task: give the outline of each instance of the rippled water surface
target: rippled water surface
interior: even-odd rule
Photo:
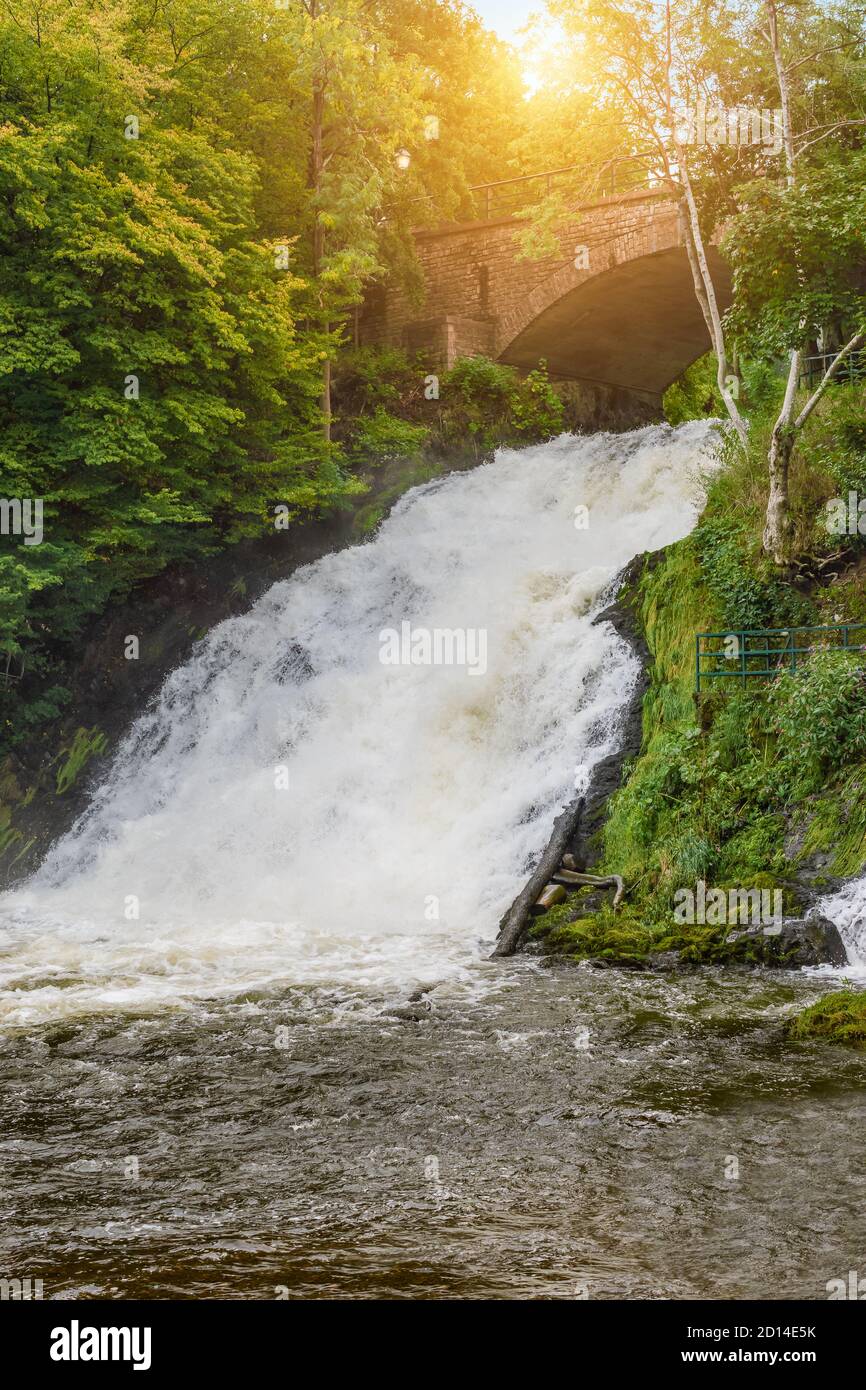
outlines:
[[[447,985],[431,993],[431,1011],[418,1023],[390,1014],[406,1002],[299,992],[160,1018],[82,1020],[7,1040],[1,1053],[3,1216],[0,1268],[44,1279],[45,1297],[515,1299],[622,1298],[826,1298],[825,1282],[862,1266],[864,1255],[864,1057],[824,1046],[785,1043],[781,1027],[785,1014],[827,988],[801,975],[699,972],[681,977],[528,962],[486,967],[502,981],[481,999]]]

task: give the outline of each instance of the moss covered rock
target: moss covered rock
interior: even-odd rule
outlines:
[[[823,998],[795,1017],[789,1026],[789,1036],[796,1040],[820,1040],[852,1046],[866,1051],[866,991],[840,990]]]

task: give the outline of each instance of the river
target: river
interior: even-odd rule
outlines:
[[[533,959],[489,962],[497,922],[547,838],[556,812],[612,748],[638,672],[634,655],[607,625],[592,626],[617,572],[635,553],[667,544],[692,528],[713,456],[711,427],[701,424],[555,441],[428,484],[403,498],[372,542],[329,556],[272,588],[248,614],[215,628],[133,728],[84,816],[29,883],[0,899],[0,1057],[4,1218],[0,1232],[0,1274],[43,1279],[46,1298],[816,1298],[863,1259],[863,1055],[784,1039],[784,1018],[827,988],[823,974],[704,969],[675,976]],[[464,630],[485,637],[463,664],[386,664],[383,632]]]

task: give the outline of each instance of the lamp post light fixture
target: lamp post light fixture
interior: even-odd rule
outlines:
[[[411,156],[409,151],[405,149],[400,149],[396,154],[395,158],[398,169],[405,171],[410,167],[411,161]]]

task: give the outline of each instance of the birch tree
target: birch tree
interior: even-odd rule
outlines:
[[[708,252],[709,223],[701,208],[711,192],[718,223],[735,217],[737,189],[752,182],[774,180],[793,195],[797,187],[800,158],[825,138],[866,125],[858,115],[833,117],[796,135],[792,82],[825,55],[855,51],[864,40],[857,14],[829,17],[819,9],[798,12],[808,38],[812,31],[821,36],[817,47],[786,57],[780,29],[780,0],[762,0],[754,13],[684,0],[666,0],[663,6],[640,0],[625,7],[616,0],[551,0],[551,8],[572,32],[578,34],[585,73],[601,103],[616,102],[627,115],[638,141],[646,141],[655,153],[666,184],[678,196],[683,238],[694,286],[716,361],[718,390],[742,449],[748,448],[749,422],[740,409],[737,378],[731,372],[727,336],[735,315],[721,315]],[[797,437],[829,386],[864,341],[863,319],[827,366],[820,382],[802,405],[798,392],[804,343],[815,324],[803,316],[794,345],[787,348],[787,370],[782,404],[773,428],[768,456],[769,488],[763,547],[780,567],[790,563],[790,468]],[[720,150],[694,145],[695,110],[714,105],[762,109],[772,93],[774,111],[780,111],[781,139],[779,151],[769,151],[757,143],[736,148],[737,167]],[[769,65],[755,51],[755,37],[765,42]],[[740,86],[731,102],[732,77]]]
[[[791,348],[783,403],[773,428],[768,459],[770,484],[763,540],[764,549],[777,565],[784,566],[790,562],[790,467],[798,434],[849,356],[860,348],[866,340],[862,326],[858,326],[857,330],[829,363],[818,385],[798,411],[797,404],[802,355],[802,344]],[[775,0],[766,0],[766,23],[765,36],[771,48],[781,104],[786,185],[793,191],[797,183],[797,153],[791,109],[790,72],[783,55],[779,21],[779,7]],[[802,319],[799,327],[804,335],[809,325]]]

